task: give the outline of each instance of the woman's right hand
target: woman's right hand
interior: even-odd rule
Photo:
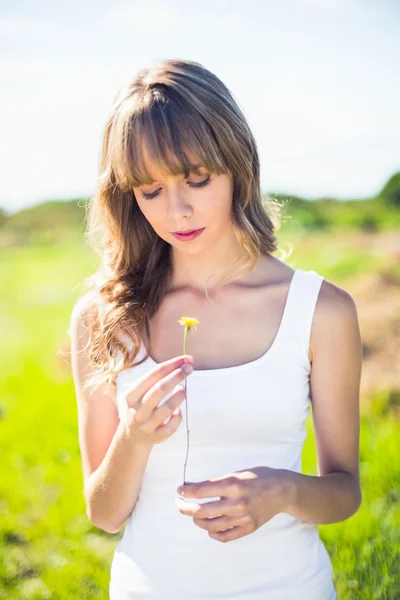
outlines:
[[[140,445],[150,446],[165,441],[176,431],[182,420],[182,414],[179,407],[185,398],[185,385],[180,383],[193,371],[193,357],[189,355],[182,355],[166,361],[159,364],[153,369],[138,380],[133,388],[124,395],[128,409],[128,417],[129,427],[134,440]],[[161,400],[177,386],[177,390],[162,405],[158,406]],[[189,367],[189,372],[184,372],[183,367]]]

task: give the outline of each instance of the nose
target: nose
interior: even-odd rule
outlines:
[[[186,196],[183,190],[180,186],[176,186],[168,191],[168,206],[167,210],[169,223],[170,222],[178,226],[183,223],[192,216],[193,210],[192,206],[188,201]]]

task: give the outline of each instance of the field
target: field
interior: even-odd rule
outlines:
[[[0,286],[2,291],[0,303],[0,328],[2,332],[0,390],[0,461],[3,469],[0,484],[0,599],[49,599],[106,598],[112,554],[121,534],[111,536],[92,526],[86,516],[82,490],[83,484],[77,436],[76,402],[67,353],[69,341],[67,333],[72,306],[79,295],[78,283],[97,266],[97,258],[79,241],[1,248]],[[286,260],[291,266],[314,270],[351,293],[357,305],[364,348],[364,358],[361,388],[361,475],[363,502],[357,514],[342,523],[320,526],[320,533],[333,562],[339,600],[395,600],[400,598],[400,406],[400,237],[398,231],[372,232],[338,229],[334,231],[280,234],[282,246],[293,245],[293,254]],[[303,452],[303,473],[315,474],[315,448],[311,415],[307,425],[309,433]]]

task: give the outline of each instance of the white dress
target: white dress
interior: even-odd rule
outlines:
[[[175,504],[176,488],[183,483],[183,470],[186,453],[186,412],[184,401],[181,405],[182,423],[172,436],[152,449],[144,475],[137,503],[127,521],[123,535],[116,548],[112,562],[109,592],[112,600],[336,600],[336,594],[333,582],[333,568],[325,546],[320,538],[317,526],[283,512],[276,515],[254,532],[225,544],[210,538],[207,531],[194,524],[192,518],[179,512]],[[308,354],[312,320],[323,277],[314,271],[296,269],[291,282],[279,330],[272,345],[266,353],[252,362],[228,368],[194,371],[187,380],[188,416],[190,436],[186,481],[196,482],[228,474],[235,471],[262,465],[301,472],[301,454],[306,435],[304,424],[309,412],[311,397],[309,380],[310,366]],[[143,364],[123,370],[117,377],[117,402],[120,418],[125,408],[124,394],[133,382],[156,364],[150,356]],[[145,355],[144,344],[137,360]]]

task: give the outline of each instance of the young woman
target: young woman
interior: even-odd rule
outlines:
[[[331,561],[316,526],[345,520],[357,512],[361,502],[359,475],[359,389],[362,353],[356,306],[350,295],[315,272],[294,268],[276,258],[279,205],[261,197],[259,159],[255,140],[241,111],[229,90],[216,76],[195,61],[165,60],[140,71],[119,93],[105,126],[97,191],[89,206],[89,237],[102,259],[101,268],[87,279],[87,289],[73,309],[71,319],[72,365],[78,405],[79,434],[88,517],[95,526],[113,534],[125,527],[113,558],[109,591],[111,600],[219,600],[332,600],[336,598]],[[318,451],[318,477],[301,474],[301,454],[306,435],[304,426],[311,404]],[[194,317],[200,322],[187,338],[189,354],[183,355],[182,316]],[[197,235],[176,235],[197,229]]]

